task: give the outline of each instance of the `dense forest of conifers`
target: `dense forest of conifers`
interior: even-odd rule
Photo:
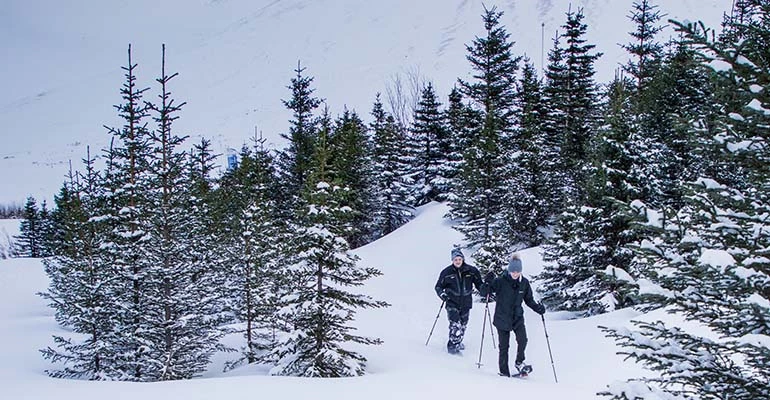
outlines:
[[[333,117],[321,98],[317,97],[309,71],[298,64],[285,105],[292,113],[282,150],[267,149],[259,138],[241,150],[237,167],[214,177],[214,156],[206,139],[190,146],[172,127],[184,104],[171,97],[174,76],[162,68],[151,102],[146,89],[137,87],[136,65],[129,54],[118,112],[125,125],[109,129],[111,146],[87,157],[63,185],[51,211],[28,199],[19,249],[28,256],[43,257],[52,284],[43,296],[50,301],[59,322],[81,335],[76,339],[56,337],[57,348],[43,349],[44,356],[65,366],[53,376],[146,381],[192,378],[204,370],[224,334],[239,330],[245,339],[231,368],[244,363],[271,363],[275,374],[306,376],[346,376],[363,374],[366,359],[343,348],[344,342],[379,343],[378,339],[355,336],[349,324],[357,308],[388,306],[384,302],[344,291],[380,273],[360,265],[348,251],[382,237],[410,220],[414,208],[435,200],[449,203],[450,215],[482,273],[505,265],[512,250],[541,245],[547,265],[539,280],[541,298],[549,310],[566,310],[580,318],[625,307],[666,308],[705,325],[724,339],[717,342],[659,323],[639,323],[636,332],[606,328],[629,356],[661,374],[642,383],[650,392],[698,398],[752,399],[770,398],[770,350],[766,339],[770,332],[769,124],[770,120],[770,4],[765,0],[738,0],[718,33],[704,26],[669,21],[679,34],[668,42],[658,40],[665,14],[647,0],[638,0],[629,13],[635,27],[624,46],[631,58],[610,82],[595,82],[594,63],[601,53],[586,41],[582,10],[570,11],[553,43],[542,75],[528,59],[511,53],[513,42],[495,8],[483,10],[482,21],[487,33],[466,44],[471,81],[458,80],[447,99],[440,99],[430,82],[423,85],[408,124],[377,96],[366,119],[353,109]],[[732,259],[731,265],[710,265],[707,255],[716,252]],[[618,399],[632,398],[621,389],[603,394]]]

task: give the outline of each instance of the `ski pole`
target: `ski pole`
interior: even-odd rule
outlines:
[[[488,301],[487,303],[486,312],[489,317],[490,331],[492,338],[493,349],[497,350],[496,349],[496,343],[495,345],[496,340],[494,334],[493,320],[490,312],[488,306]]]
[[[441,311],[443,308],[445,304],[445,300],[442,300],[442,302],[439,310],[428,337],[425,345],[427,346],[429,342],[433,332],[435,328],[435,326],[439,318]]]
[[[486,325],[487,315],[489,314],[488,307],[489,293],[487,293],[486,300],[486,309],[484,314],[482,332],[481,343],[479,353],[479,359],[477,363],[478,368],[480,368],[482,364],[481,361],[482,360],[483,346],[484,338],[486,329]]]
[[[545,335],[547,343],[550,358],[552,366],[555,382],[558,383],[557,374],[556,376],[555,366],[552,354],[549,338],[546,327],[544,315],[541,314],[541,318],[543,323]]]

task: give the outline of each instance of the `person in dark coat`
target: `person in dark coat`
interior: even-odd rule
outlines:
[[[509,352],[510,332],[514,331],[517,347],[515,366],[520,374],[531,371],[531,367],[524,364],[527,339],[522,303],[526,303],[528,307],[541,315],[545,313],[545,307],[534,300],[531,286],[527,278],[522,275],[522,262],[518,255],[514,254],[509,262],[506,272],[496,277],[492,271],[485,276],[485,289],[482,294],[492,293],[496,294],[496,301],[493,324],[497,329],[499,341],[499,375],[510,376],[509,363]]]
[[[449,339],[447,345],[447,351],[452,354],[458,354],[464,347],[462,342],[472,306],[472,293],[474,284],[480,292],[483,284],[480,273],[477,268],[465,263],[463,253],[457,248],[451,251],[452,264],[442,270],[435,286],[436,294],[445,302],[449,324]]]

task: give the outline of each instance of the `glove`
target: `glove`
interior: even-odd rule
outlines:
[[[546,311],[545,306],[541,303],[539,304],[538,305],[536,310],[535,310],[538,314],[543,315]]]
[[[494,280],[495,276],[494,272],[489,271],[485,276],[484,280],[486,283],[490,283]]]
[[[442,291],[439,296],[443,301],[447,301],[448,297],[447,293],[444,291]]]

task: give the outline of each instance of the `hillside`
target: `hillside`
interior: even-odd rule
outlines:
[[[416,219],[389,235],[356,251],[361,258],[360,265],[375,266],[384,274],[365,285],[365,291],[392,304],[390,308],[361,312],[355,323],[361,334],[383,338],[382,346],[358,348],[369,360],[368,374],[362,377],[341,379],[310,379],[266,376],[267,367],[246,366],[227,373],[220,372],[227,355],[218,355],[205,377],[192,380],[146,384],[119,382],[96,382],[54,379],[47,377],[44,370],[51,367],[37,351],[51,344],[51,335],[63,333],[53,320],[52,312],[35,293],[46,289],[47,280],[39,260],[31,259],[0,260],[0,352],[0,382],[6,399],[76,399],[81,400],[124,399],[163,400],[171,398],[208,399],[259,397],[290,399],[457,399],[480,398],[506,393],[527,399],[591,399],[610,382],[644,373],[637,365],[623,362],[612,342],[601,334],[596,325],[624,325],[635,313],[627,310],[580,320],[568,320],[565,314],[545,314],[559,382],[555,384],[542,325],[538,315],[527,308],[525,314],[530,342],[526,355],[536,372],[526,380],[507,379],[497,376],[497,354],[487,330],[483,352],[482,368],[477,368],[484,304],[476,303],[472,311],[465,342],[466,350],[462,356],[448,355],[445,350],[447,330],[446,315],[442,312],[430,344],[426,347],[425,342],[440,304],[432,289],[439,270],[448,264],[451,245],[460,241],[460,235],[442,218],[448,209],[442,204],[432,203],[420,209]],[[524,274],[531,277],[543,267],[538,248],[523,251]],[[235,345],[239,339],[230,337],[227,341]]]

